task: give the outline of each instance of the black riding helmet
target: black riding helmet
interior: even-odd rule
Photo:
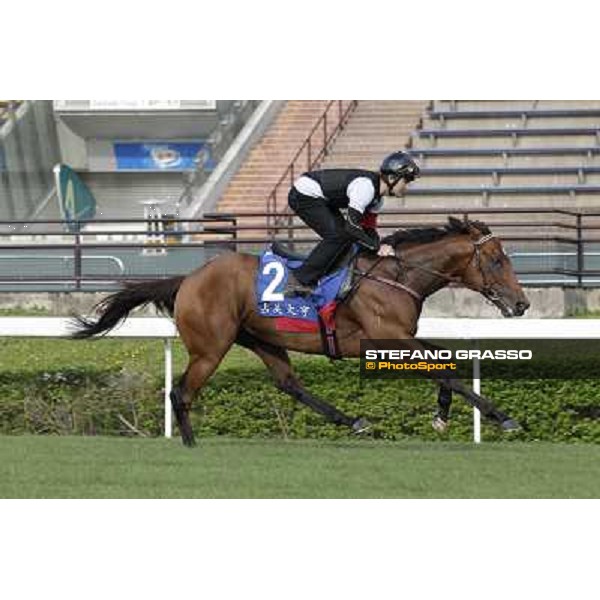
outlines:
[[[407,153],[402,151],[398,151],[391,154],[384,159],[381,165],[380,170],[381,176],[388,185],[391,190],[400,180],[404,180],[407,184],[413,181],[420,175],[420,170],[418,166],[411,156]]]

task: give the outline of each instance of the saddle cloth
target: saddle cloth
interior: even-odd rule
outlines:
[[[257,309],[261,316],[275,319],[276,329],[280,331],[297,332],[316,332],[320,330],[319,319],[330,321],[337,305],[336,299],[342,285],[347,279],[349,268],[348,265],[321,278],[314,290],[309,296],[298,296],[284,297],[283,291],[287,282],[289,268],[298,268],[303,261],[290,259],[274,253],[273,248],[269,247],[260,255],[260,259],[256,282]]]

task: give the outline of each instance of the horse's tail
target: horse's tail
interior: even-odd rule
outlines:
[[[173,316],[175,299],[184,277],[179,276],[164,280],[157,280],[134,283],[127,283],[123,289],[106,297],[93,308],[100,315],[97,320],[87,319],[81,316],[75,316],[73,320],[74,329],[69,336],[75,339],[83,339],[106,334],[129,316],[129,314],[134,308],[144,306],[152,302],[161,311]]]

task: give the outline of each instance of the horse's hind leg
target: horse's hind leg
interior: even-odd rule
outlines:
[[[357,434],[364,431],[370,426],[365,419],[348,416],[326,402],[314,396],[307,391],[294,373],[287,351],[283,348],[272,345],[257,339],[242,330],[236,340],[237,343],[251,350],[260,357],[273,377],[278,388],[300,402],[323,415],[330,421],[336,424],[351,427]]]
[[[189,416],[193,400],[196,393],[204,384],[213,373],[221,360],[215,360],[210,357],[191,356],[186,370],[175,387],[173,389],[170,396],[172,407],[176,417],[183,443],[187,446],[191,447],[195,445],[195,440]]]
[[[195,440],[189,417],[190,402],[186,400],[185,395],[187,370],[170,392],[170,397],[172,408],[176,418],[182,439],[184,444],[191,447],[195,445]]]
[[[202,344],[197,337],[192,348],[188,348],[189,358],[187,369],[173,389],[170,396],[172,405],[180,431],[183,443],[190,447],[195,445],[195,440],[189,416],[193,400],[197,392],[201,389],[217,368],[226,353],[233,343],[234,335],[227,337],[210,336],[202,338]]]

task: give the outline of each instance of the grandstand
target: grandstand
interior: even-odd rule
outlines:
[[[166,212],[177,212],[181,206],[193,206],[188,216],[199,216],[216,205],[217,212],[258,212],[266,210],[268,199],[279,181],[277,210],[285,211],[287,190],[294,177],[312,164],[304,154],[293,162],[296,153],[319,122],[330,101],[285,101],[278,112],[265,118],[264,131],[216,201],[195,205],[199,191],[260,102],[256,101],[138,101],[123,105],[123,101],[56,101],[52,115],[57,127],[39,128],[41,109],[49,110],[46,102],[0,101],[0,117],[7,124],[9,112],[18,134],[2,128],[0,214],[6,218],[60,218],[57,201],[47,202],[45,209],[39,205],[47,196],[52,164],[61,160],[75,169],[90,188],[98,203],[97,216],[106,218],[143,217],[143,203],[153,199],[165,205]],[[545,207],[578,208],[597,207],[600,199],[600,101],[359,101],[314,166],[376,168],[384,154],[405,146],[415,155],[424,173],[401,200],[388,203],[389,208],[418,208]],[[198,152],[179,168],[147,165],[141,157],[142,145],[195,144]],[[312,140],[314,157],[321,142],[319,130]],[[43,148],[40,139],[51,140]],[[137,162],[130,158],[138,152]]]
[[[422,178],[411,186],[403,199],[387,201],[386,206],[393,209],[422,208],[458,209],[536,207],[577,209],[600,206],[600,101],[360,101],[318,167],[358,167],[376,169],[382,157],[392,150],[405,147],[415,155],[422,168]],[[293,152],[289,121],[299,106],[307,103],[288,102],[279,118],[255,148],[251,157],[230,185],[218,206],[223,212],[265,209],[269,186],[286,167]],[[298,146],[311,127],[309,119],[303,131],[293,131]],[[277,210],[285,211],[285,192],[280,190],[281,199]],[[301,163],[296,167],[296,175],[307,167]],[[315,121],[320,106],[313,102]]]
[[[412,206],[424,202],[433,207],[446,207],[457,203],[458,197],[462,206],[514,207],[537,206],[568,208],[598,207],[600,198],[600,101],[432,101],[424,116],[422,126],[412,134],[408,146],[423,166],[423,178],[407,192],[405,206]]]
[[[359,101],[356,109],[350,118],[348,123],[335,142],[322,164],[323,168],[356,167],[377,170],[383,157],[393,151],[403,148],[407,143],[413,131],[420,125],[424,111],[429,103],[425,101]]]
[[[358,167],[376,169],[385,154],[405,147],[415,155],[422,169],[422,178],[411,185],[403,198],[387,200],[385,209],[403,212],[380,217],[382,227],[442,222],[441,215],[410,215],[409,210],[436,209],[457,213],[489,208],[500,211],[485,217],[493,226],[509,219],[500,234],[520,234],[522,239],[512,250],[529,250],[523,226],[539,234],[573,235],[578,225],[567,224],[563,230],[540,225],[547,216],[534,214],[537,207],[590,211],[600,206],[600,101],[451,101],[209,101],[205,100],[109,101],[6,101],[0,105],[9,117],[0,129],[0,220],[61,218],[51,169],[58,161],[73,168],[90,189],[96,200],[96,218],[115,220],[110,224],[91,224],[85,231],[95,233],[97,243],[144,240],[145,224],[117,223],[121,219],[146,218],[148,206],[158,206],[160,214],[192,219],[211,213],[233,215],[238,228],[232,235],[231,219],[210,239],[236,239],[242,251],[263,248],[265,236],[273,234],[288,238],[296,233],[285,228],[302,224],[287,213],[287,191],[296,177],[309,168]],[[578,270],[584,263],[582,256],[575,257],[572,242],[548,241],[524,260],[539,263],[554,253],[550,266]],[[186,240],[204,243],[208,227],[198,226]],[[586,252],[600,254],[594,239],[585,237]],[[312,233],[303,231],[293,239],[311,238]],[[109,234],[115,226],[126,234]],[[507,212],[514,209],[529,211],[523,214]],[[598,226],[593,217],[585,222]],[[177,268],[174,257],[169,269]]]
[[[97,214],[98,218],[144,218],[144,202],[155,201],[161,205],[166,213],[177,213],[182,204],[188,204],[258,104],[256,101],[208,101],[204,100],[132,101],[62,101],[55,104],[63,160],[76,169],[95,197],[98,205]]]
[[[204,100],[158,101],[67,101],[0,102],[1,115],[6,125],[0,129],[0,219],[61,219],[61,214],[54,188],[53,167],[60,162],[73,168],[90,189],[96,200],[98,218],[144,218],[144,203],[152,200],[164,206],[165,212],[177,212],[181,206],[191,203],[196,193],[258,105],[259,101],[208,101]]]
[[[376,168],[382,156],[394,149],[406,147],[415,154],[423,169],[423,178],[412,186],[400,206],[406,207],[427,205],[433,207],[555,206],[572,208],[598,205],[600,193],[600,101],[359,101],[356,109],[321,163],[322,167],[354,166]],[[320,115],[325,103],[296,101],[288,103],[230,185],[217,207],[221,211],[260,210],[268,193]]]
[[[262,211],[266,209],[266,199],[297,151],[327,107],[327,101],[312,101],[287,101],[265,134],[255,146],[218,203],[218,212]]]
[[[415,224],[440,224],[444,218],[439,215],[409,214],[411,210],[437,210],[476,214],[479,209],[493,209],[499,212],[484,216],[503,238],[513,238],[504,244],[522,269],[534,270],[542,265],[547,272],[572,272],[585,268],[598,270],[600,247],[593,232],[599,227],[598,217],[586,216],[587,233],[582,236],[581,221],[570,215],[537,211],[555,209],[576,210],[587,214],[600,207],[600,101],[359,101],[330,143],[322,157],[312,165],[317,168],[356,167],[376,169],[384,155],[396,149],[407,148],[415,155],[422,168],[423,177],[411,185],[403,198],[386,200],[386,209],[397,213],[381,215],[379,223],[384,228]],[[299,147],[294,155],[290,144],[276,145],[278,140],[284,140],[288,129],[287,115],[299,104],[288,102],[265,136],[254,148],[253,155],[279,158],[280,184],[269,190],[262,182],[278,181],[274,168],[266,178],[264,165],[254,165],[250,159],[234,178],[218,206],[219,211],[237,213],[241,229],[237,239],[247,239],[245,249],[259,248],[252,240],[265,235],[255,227],[267,225],[270,233],[290,240],[309,239],[315,235],[304,230],[297,234],[286,227],[301,228],[301,221],[287,212],[287,191],[294,178],[309,167],[305,149],[310,132],[320,130],[318,113],[306,124],[305,133],[295,132]],[[541,279],[534,275],[532,282],[581,283],[581,278],[559,275]],[[274,215],[262,222],[256,217],[243,217],[244,212],[262,210]],[[320,135],[312,135],[314,156]],[[589,284],[595,285],[595,274],[590,274]]]
[[[6,286],[0,283],[0,290],[57,290],[80,289],[80,278],[115,277],[164,275],[190,271],[216,251],[191,245],[167,252],[164,248],[155,248],[156,244],[181,242],[182,235],[169,235],[178,227],[170,221],[160,222],[161,215],[167,217],[193,202],[196,194],[260,103],[252,100],[67,101],[24,101],[16,108],[12,105],[9,119],[0,132],[0,240],[0,279],[15,282]],[[59,163],[68,166],[89,188],[94,221],[83,226],[84,236],[74,236],[77,227],[63,223],[53,167]],[[63,191],[63,203],[70,202],[73,210],[75,192],[68,193],[68,184]],[[30,286],[25,279],[43,282]],[[103,288],[95,280],[93,289]],[[111,220],[98,224],[97,219]]]
[[[360,101],[355,109],[350,102],[316,101],[287,101],[265,134],[256,144],[246,161],[232,180],[217,205],[218,212],[264,212],[266,208],[265,200],[275,194],[277,198],[277,210],[285,212],[287,205],[287,192],[294,178],[311,166],[324,144],[324,139],[332,136],[326,146],[326,153],[313,164],[324,167],[361,165],[367,167],[374,167],[388,148],[402,146],[418,121],[427,102],[395,101]],[[251,228],[241,232],[239,237],[264,237],[266,221],[264,217],[241,217],[241,226]],[[349,117],[338,130],[335,129],[347,110]],[[251,229],[252,225],[262,229]]]
[[[446,208],[536,206],[571,208],[598,206],[600,195],[600,101],[359,101],[355,111],[320,165],[324,167],[352,166],[375,169],[385,154],[404,146],[416,156],[423,170],[423,177],[411,187],[397,207],[419,207]],[[277,177],[286,167],[294,150],[293,141],[299,146],[319,115],[322,104],[289,102],[235,179],[218,205],[220,211],[259,210]],[[290,123],[301,125],[295,114],[302,108],[305,112],[304,131],[292,129]],[[309,108],[314,111],[310,120]]]

